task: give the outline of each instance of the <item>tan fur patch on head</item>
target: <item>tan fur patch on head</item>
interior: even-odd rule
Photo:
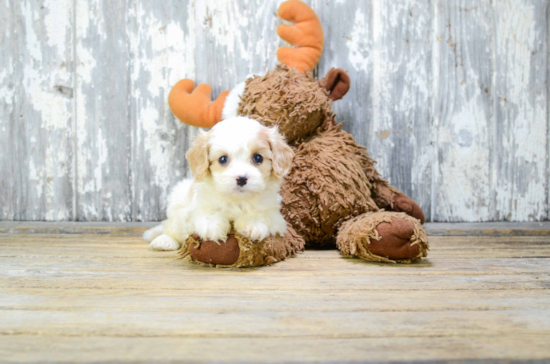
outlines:
[[[255,166],[261,171],[263,178],[267,178],[271,175],[273,166],[273,154],[269,140],[270,136],[269,129],[263,129],[259,131],[257,138],[251,142],[248,146],[251,152],[251,160],[256,153],[261,155],[264,159],[263,163]]]
[[[266,144],[271,154],[270,159],[271,159],[273,175],[278,179],[282,179],[289,171],[293,160],[294,153],[288,145],[275,126],[274,128],[264,129],[259,132],[258,139],[262,145]]]
[[[222,150],[209,150],[209,169],[211,174],[221,173],[228,166],[231,161],[231,157],[228,154],[228,153]],[[227,156],[228,160],[228,163],[224,165],[219,164],[219,158],[223,156]]]
[[[325,123],[332,123],[333,117],[331,110],[332,102],[329,98],[326,90],[320,86],[316,79],[308,73],[301,73],[280,65],[275,70],[268,72],[264,77],[254,76],[246,81],[246,86],[237,114],[243,116],[248,116],[257,120],[265,126],[277,126],[288,142],[292,142],[298,138],[306,136]]]
[[[186,157],[188,159],[189,165],[194,176],[196,181],[200,182],[210,173],[209,168],[210,164],[209,159],[209,149],[208,140],[211,132],[205,132],[201,129],[195,140],[193,147],[187,152]]]
[[[228,165],[221,165],[217,160],[213,160],[210,165],[209,168],[210,174],[211,172],[214,176],[215,175],[218,173],[222,173],[227,166]]]

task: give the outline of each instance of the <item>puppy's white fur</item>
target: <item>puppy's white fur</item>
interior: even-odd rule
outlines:
[[[150,248],[157,250],[175,250],[194,232],[205,240],[225,241],[232,224],[239,233],[253,240],[261,240],[271,235],[283,235],[286,231],[286,222],[280,212],[281,198],[279,192],[281,181],[291,166],[293,152],[276,129],[264,127],[257,121],[243,117],[232,117],[217,124],[208,132],[200,131],[193,147],[188,151],[187,157],[195,179],[181,181],[171,193],[168,200],[167,219],[162,226],[148,230],[144,235],[145,240],[151,241]],[[246,177],[247,183],[241,186],[237,182],[238,177]],[[255,153],[261,155],[264,160],[258,164],[254,159]],[[220,157],[227,157],[227,163],[220,163]]]

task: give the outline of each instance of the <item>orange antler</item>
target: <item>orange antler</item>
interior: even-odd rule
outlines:
[[[182,79],[171,90],[168,100],[170,108],[176,117],[184,123],[194,126],[206,128],[210,128],[220,121],[225,100],[229,91],[222,92],[214,102],[211,102],[211,87],[207,84],[200,84],[193,92],[194,86],[194,81],[187,79]]]
[[[285,2],[279,7],[278,14],[284,20],[291,21],[295,25],[280,25],[277,31],[279,36],[296,48],[284,47],[280,47],[277,52],[278,60],[289,67],[293,67],[300,72],[313,70],[321,56],[323,49],[323,32],[321,24],[317,16],[311,8],[306,4],[298,0],[290,0]]]

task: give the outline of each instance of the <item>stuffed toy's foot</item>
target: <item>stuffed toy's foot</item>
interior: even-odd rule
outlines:
[[[409,263],[426,256],[429,249],[428,240],[419,220],[404,213],[380,211],[378,212],[366,213],[344,223],[339,230],[337,237],[337,245],[344,256],[355,257],[370,261],[402,263]]]
[[[190,261],[199,264],[220,267],[233,267],[238,268],[262,266],[263,265],[270,265],[290,257],[304,250],[304,240],[296,234],[290,225],[287,232],[284,237],[277,236],[269,237],[259,242],[254,242],[238,233],[232,229],[225,243],[219,243],[212,241],[205,241],[195,234],[189,237],[180,250],[180,254],[181,258],[190,257]]]
[[[423,225],[425,221],[425,216],[422,209],[420,207],[415,201],[408,196],[402,193],[398,193],[393,196],[393,211],[398,212],[403,212],[419,220]]]

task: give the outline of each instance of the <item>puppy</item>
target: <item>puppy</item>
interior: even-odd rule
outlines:
[[[171,193],[168,200],[167,219],[163,224],[145,232],[144,239],[151,242],[150,247],[155,250],[175,250],[193,233],[198,234],[202,239],[225,243],[232,224],[238,233],[255,241],[259,241],[271,235],[283,235],[286,231],[286,223],[280,211],[281,198],[279,192],[281,180],[291,167],[293,152],[276,129],[265,127],[255,120],[243,117],[233,117],[218,123],[208,132],[200,131],[193,146],[186,154],[194,179],[181,181]]]

